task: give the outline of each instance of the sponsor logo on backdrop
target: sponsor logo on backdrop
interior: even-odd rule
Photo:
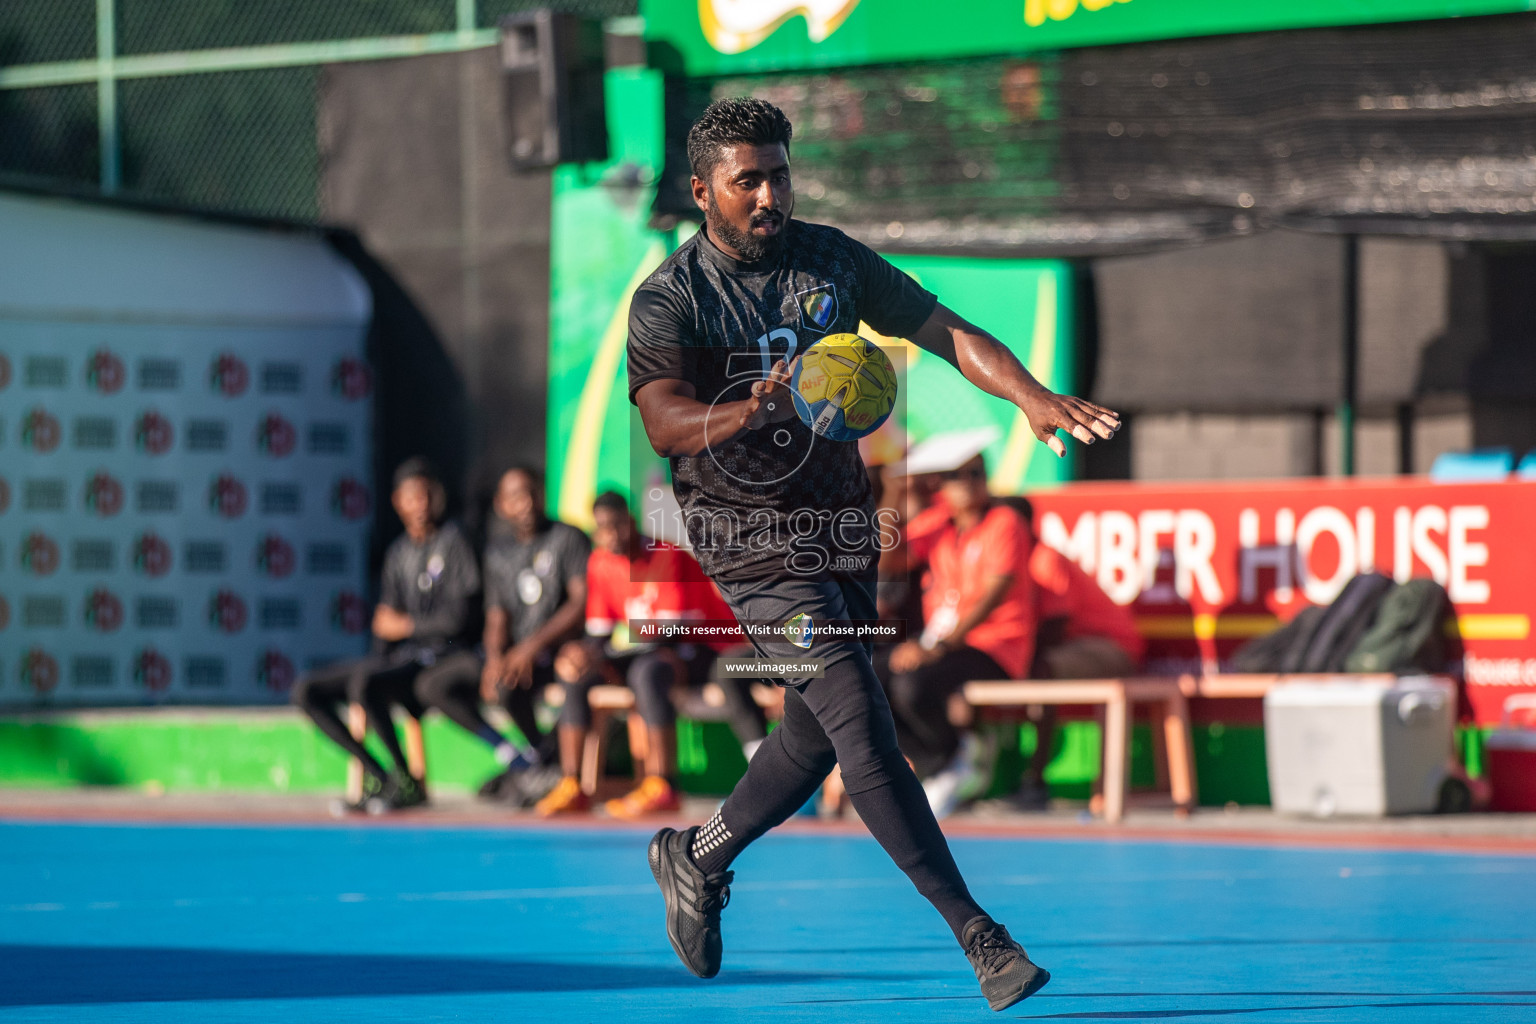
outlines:
[[[231,590],[220,590],[210,599],[208,618],[211,626],[225,633],[239,633],[248,622],[248,609],[242,598]]]
[[[89,387],[101,394],[113,394],[121,390],[126,382],[126,369],[123,361],[108,349],[102,348],[96,350],[89,358],[86,364],[86,381]]]
[[[370,394],[372,386],[372,378],[371,371],[367,364],[355,357],[347,356],[337,361],[332,370],[331,377],[331,386],[334,393],[349,401],[363,398]]]
[[[25,365],[25,385],[30,388],[66,388],[68,379],[68,365],[65,357],[33,355],[27,358]]]
[[[187,446],[189,450],[197,452],[215,452],[224,451],[227,447],[228,424],[224,421],[211,419],[190,419],[187,425]]]
[[[169,688],[172,680],[172,665],[169,659],[152,647],[145,647],[136,652],[132,662],[134,679],[137,684],[152,692],[162,692]]]
[[[227,673],[227,664],[223,658],[202,656],[192,656],[184,659],[184,676],[186,684],[189,688],[218,688],[225,685]]]
[[[248,503],[248,495],[246,487],[240,480],[229,474],[221,474],[210,484],[209,497],[210,510],[227,519],[239,518],[245,513]]]
[[[341,591],[334,596],[331,606],[330,622],[334,630],[350,635],[361,635],[368,628],[368,610],[361,596],[351,591]]]
[[[268,533],[258,540],[256,552],[256,566],[259,572],[270,578],[277,579],[285,578],[293,573],[296,565],[296,555],[294,547],[281,536]]]
[[[23,446],[39,453],[48,453],[57,449],[62,439],[62,432],[59,420],[41,407],[34,407],[23,416],[21,437]]]
[[[822,42],[841,26],[860,0],[699,0],[700,27],[705,38],[717,51],[727,54],[739,53],[757,46],[788,20],[797,15],[805,18],[807,38],[813,43]],[[1054,0],[1058,3],[1070,2],[1075,6],[1078,0]]]
[[[268,394],[300,394],[303,390],[303,364],[295,362],[269,362],[262,364],[260,378],[261,392]]]
[[[113,541],[109,539],[77,538],[71,546],[71,568],[76,572],[112,572],[115,567],[115,553]]]
[[[138,364],[138,385],[141,390],[155,390],[172,391],[179,390],[181,385],[181,363],[178,359],[146,357],[141,359]]]
[[[1087,11],[1097,11],[1108,7],[1115,3],[1128,3],[1132,0],[1025,0],[1024,21],[1029,27],[1039,27],[1045,24],[1046,20],[1065,21],[1081,9]]]
[[[20,677],[23,684],[40,694],[49,692],[57,686],[59,679],[59,662],[50,654],[41,648],[33,647],[22,655],[19,670]]]
[[[3,595],[0,595],[0,631],[6,629],[10,620],[10,607]]]
[[[12,375],[12,371],[11,364],[7,356],[0,352],[0,390],[4,390],[10,383]]]
[[[85,497],[86,510],[101,517],[109,517],[118,514],[122,509],[124,501],[124,489],[121,483],[109,474],[104,472],[96,472],[87,483]]]
[[[343,477],[333,486],[331,503],[334,513],[350,521],[357,521],[366,517],[370,510],[370,496],[367,487],[353,477]]]
[[[22,613],[22,625],[30,629],[45,629],[64,628],[67,623],[66,603],[62,596],[54,595],[28,595],[23,598]]]
[[[256,669],[257,683],[272,692],[283,693],[290,691],[295,679],[294,663],[278,649],[266,649],[258,658]]]
[[[172,422],[154,410],[147,410],[140,415],[135,424],[135,443],[139,449],[151,455],[160,455],[170,450],[174,442],[174,430]]]
[[[170,571],[173,558],[170,544],[153,532],[145,532],[136,538],[132,547],[134,567],[138,572],[151,577],[161,577]]]
[[[297,443],[297,432],[293,424],[278,414],[269,414],[262,419],[258,427],[257,440],[257,448],[259,452],[275,457],[285,457],[293,453]]]
[[[96,588],[87,595],[84,613],[85,621],[88,626],[100,632],[112,632],[121,627],[124,619],[124,606],[122,600],[106,588]]]
[[[230,353],[222,353],[214,358],[210,367],[209,380],[211,388],[228,397],[237,397],[245,393],[250,384],[250,374],[248,366],[236,356]]]
[[[44,533],[34,532],[26,537],[22,543],[20,553],[21,567],[38,576],[49,576],[59,568],[60,551],[56,542]]]
[[[4,477],[0,477],[0,515],[8,510],[11,499],[11,491],[9,483]]]
[[[109,450],[115,448],[117,439],[116,432],[117,424],[113,418],[97,416],[75,417],[73,425],[75,448],[87,450]]]
[[[112,658],[103,656],[81,655],[72,658],[70,678],[72,687],[109,687],[114,683],[115,666]]]

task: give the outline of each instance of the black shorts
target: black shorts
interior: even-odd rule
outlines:
[[[768,634],[751,634],[748,638],[760,659],[778,661],[817,659],[828,665],[849,657],[871,658],[874,649],[871,643],[845,639],[823,639],[816,636],[816,624],[837,620],[873,620],[877,617],[875,573],[854,576],[841,574],[814,578],[782,576],[764,580],[715,581],[739,621],[772,625],[774,629]],[[809,647],[790,641],[786,627],[800,615],[809,619]],[[799,686],[805,679],[786,674],[772,679],[781,685]]]

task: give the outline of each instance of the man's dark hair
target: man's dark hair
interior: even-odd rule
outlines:
[[[1021,495],[1003,496],[999,501],[1016,512],[1024,519],[1026,524],[1032,529],[1034,522],[1034,511],[1033,506],[1029,499]]]
[[[624,496],[615,491],[609,490],[600,494],[594,499],[593,506],[594,511],[606,509],[627,515],[629,511],[629,505]]]
[[[749,97],[720,99],[710,105],[692,126],[687,137],[687,151],[693,175],[706,182],[720,159],[722,148],[733,145],[761,145],[782,144],[788,154],[793,131],[791,123],[781,110],[767,101]]]
[[[442,480],[432,463],[424,457],[412,457],[401,463],[394,472],[393,479],[393,487],[398,488],[408,480],[419,478],[424,480],[430,485],[442,486]]]

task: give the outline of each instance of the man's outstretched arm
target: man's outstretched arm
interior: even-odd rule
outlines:
[[[1055,431],[1065,430],[1082,443],[1091,444],[1098,438],[1111,439],[1120,426],[1119,414],[1081,399],[1052,392],[1037,381],[1010,350],[991,335],[939,303],[922,327],[909,338],[913,343],[954,364],[968,381],[987,393],[1012,402],[1025,414],[1037,438],[1062,457],[1066,447]]]
[[[644,384],[634,395],[648,438],[656,452],[663,457],[698,455],[707,449],[725,444],[747,431],[759,429],[767,423],[785,420],[794,415],[794,408],[786,387],[794,366],[779,359],[773,366],[768,377],[754,382],[749,399],[712,405],[696,399],[694,385],[679,379],[659,379]]]

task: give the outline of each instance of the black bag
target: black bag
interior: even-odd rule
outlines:
[[[1294,666],[1298,665],[1326,611],[1325,607],[1309,606],[1296,615],[1292,621],[1268,633],[1245,642],[1232,654],[1232,668],[1236,673],[1265,674],[1294,671]]]
[[[1347,657],[1374,623],[1383,599],[1395,586],[1393,579],[1378,573],[1358,575],[1349,581],[1334,602],[1329,605],[1297,668],[1288,670],[1311,673],[1344,671]]]
[[[1383,598],[1374,625],[1362,635],[1345,662],[1346,670],[1352,672],[1387,672],[1400,674],[1418,671],[1433,672],[1443,670],[1445,644],[1444,621],[1450,609],[1450,602],[1444,589],[1432,579],[1418,577],[1397,586]]]

